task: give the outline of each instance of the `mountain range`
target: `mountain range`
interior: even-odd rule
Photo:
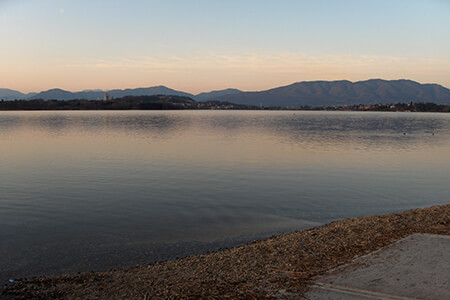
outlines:
[[[38,93],[32,93],[24,94],[18,91],[10,89],[4,88],[0,88],[0,99],[8,100],[21,99],[28,99],[36,95]]]
[[[264,91],[256,92],[247,92],[236,95],[223,95],[215,98],[215,100],[251,105],[275,106],[288,107],[295,107],[307,105],[313,106],[367,104],[417,102],[430,102],[440,104],[450,104],[450,90],[438,84],[422,84],[409,80],[390,80],[372,79],[366,81],[352,82],[344,80],[342,81],[322,81],[300,82]]]
[[[52,89],[38,93],[34,93],[24,94],[18,91],[7,89],[0,89],[0,99],[9,100],[13,100],[17,99],[26,100],[40,99],[47,100],[71,100],[76,99],[99,100],[103,99],[106,91],[100,90],[86,90],[78,92],[72,92],[55,88],[57,89]],[[125,96],[141,96],[164,95],[184,96],[200,101],[207,101],[212,98],[235,93],[243,93],[236,89],[228,89],[203,93],[196,95],[168,88],[164,86],[153,86],[155,87],[128,89],[116,89],[107,91],[110,97],[115,98],[121,98]]]
[[[228,89],[208,92],[195,95],[188,93],[171,89],[164,86],[158,86],[145,88],[127,89],[122,90],[118,89],[107,91],[110,97],[117,98],[129,96],[172,95],[188,97],[198,101],[208,101],[212,100],[223,101],[240,104],[263,106],[297,107],[307,105],[312,106],[366,104],[410,102],[430,102],[440,104],[450,104],[450,90],[438,84],[422,84],[409,80],[393,80],[371,79],[366,81],[352,82],[346,80],[338,81],[319,81],[299,82],[284,86],[262,91],[244,92],[237,89]],[[74,99],[83,99],[92,100],[103,99],[105,91],[99,90],[88,90],[77,92],[72,92],[59,89],[53,89],[37,93],[24,94],[18,91],[7,89],[0,89],[0,99],[8,100],[19,99],[69,100]]]

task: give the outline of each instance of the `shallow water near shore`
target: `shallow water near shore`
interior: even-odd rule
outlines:
[[[342,218],[388,213],[420,207],[449,203],[450,153],[450,114],[259,111],[51,111],[45,112],[0,112],[0,281],[16,277],[118,268],[213,250],[284,232],[308,228]]]

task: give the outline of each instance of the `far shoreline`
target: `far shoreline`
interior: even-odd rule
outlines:
[[[406,103],[362,104],[347,104],[323,105],[311,106],[313,105],[306,105],[294,107],[286,106],[260,106],[249,104],[239,104],[214,100],[202,102],[186,97],[170,95],[155,95],[151,96],[127,96],[112,100],[88,100],[84,99],[64,100],[45,100],[41,99],[31,100],[18,100],[0,101],[0,111],[63,111],[74,110],[78,111],[91,110],[97,111],[98,110],[243,110],[298,111],[344,111],[369,112],[450,112],[450,105],[431,103],[414,102]]]

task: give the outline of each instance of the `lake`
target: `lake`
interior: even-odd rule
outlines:
[[[26,276],[109,269],[169,259],[241,244],[280,233],[321,225],[337,219],[395,212],[415,208],[450,203],[450,114],[416,113],[254,111],[68,111],[24,112],[0,112],[0,281]]]

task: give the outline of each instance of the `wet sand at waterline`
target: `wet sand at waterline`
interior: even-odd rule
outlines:
[[[7,284],[1,295],[1,299],[116,299],[215,298],[297,298],[304,294],[316,277],[335,267],[349,262],[356,257],[372,252],[413,233],[450,234],[450,204],[378,216],[361,217],[336,221],[326,225],[306,230],[281,235],[244,245],[207,254],[191,256],[179,259],[106,272],[96,272],[48,277],[39,277],[17,280],[12,284]]]

